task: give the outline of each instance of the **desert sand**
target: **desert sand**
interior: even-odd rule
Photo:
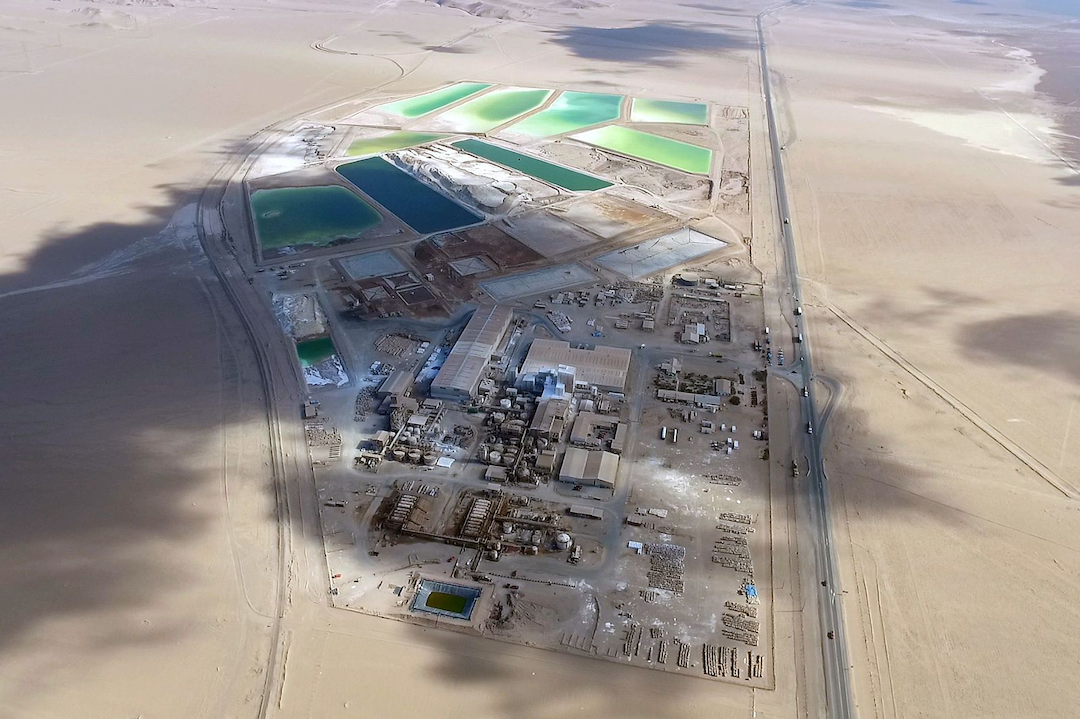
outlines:
[[[0,0],[0,315],[5,330],[0,378],[0,715],[7,717],[400,717],[660,716],[797,717],[821,715],[812,616],[803,617],[796,527],[775,521],[776,690],[729,687],[418,628],[331,609],[308,465],[291,427],[278,439],[286,491],[279,497],[271,477],[267,404],[250,345],[198,242],[194,207],[202,190],[253,135],[273,124],[365,98],[405,95],[462,79],[657,95],[750,107],[754,149],[755,246],[773,241],[753,17],[766,3],[443,2],[106,3]],[[1080,520],[1079,316],[1077,179],[1062,102],[1037,82],[1060,78],[1034,21],[1027,27],[975,4],[857,2],[786,8],[766,26],[771,61],[779,83],[809,326],[833,393],[825,434],[859,716],[1068,716],[1078,699],[1075,678]],[[282,362],[270,402],[284,412],[300,405],[299,380]],[[778,476],[773,515],[795,517],[797,503]]]

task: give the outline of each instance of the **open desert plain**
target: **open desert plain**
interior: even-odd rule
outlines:
[[[1080,9],[1065,0],[0,0],[0,719],[263,719],[380,717],[861,719],[1071,717],[1080,698],[1080,162]]]

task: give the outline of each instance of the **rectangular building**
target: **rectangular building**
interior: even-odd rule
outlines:
[[[558,372],[561,365],[575,368],[575,381],[586,383],[607,391],[623,391],[628,376],[631,353],[628,349],[598,346],[591,350],[571,347],[569,342],[556,340],[538,339],[533,341],[521,370],[522,374],[549,372]]]
[[[530,435],[557,442],[561,440],[570,415],[570,401],[565,399],[548,399],[541,402],[537,408],[529,428]]]
[[[559,480],[568,483],[614,488],[619,464],[619,457],[611,452],[598,450],[592,451],[571,446],[565,453],[562,466],[559,472]]]
[[[495,306],[480,306],[474,313],[431,385],[431,395],[438,398],[464,402],[476,396],[478,385],[490,361],[492,354],[496,352],[510,324],[512,317],[512,308]]]

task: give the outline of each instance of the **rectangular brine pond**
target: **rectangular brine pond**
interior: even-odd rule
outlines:
[[[711,167],[713,153],[710,149],[645,132],[619,126],[606,126],[572,136],[573,139],[624,155],[695,174],[708,174]]]
[[[296,341],[296,349],[307,384],[312,387],[331,386],[342,386],[348,383],[348,377],[332,339],[328,336],[307,339]]]
[[[411,611],[426,613],[458,619],[469,620],[481,593],[479,588],[441,582],[427,579],[421,581],[416,593],[410,605]]]
[[[668,101],[634,98],[631,105],[630,120],[633,122],[708,125],[708,106],[703,103]]]
[[[414,119],[438,110],[489,88],[491,84],[470,82],[463,82],[413,97],[378,106],[373,109],[408,119]]]
[[[444,127],[463,132],[486,132],[527,113],[541,106],[553,94],[552,90],[512,87],[498,89],[456,107],[441,114],[435,121],[439,128]]]
[[[427,234],[459,228],[480,222],[482,218],[381,157],[374,157],[337,166],[336,171],[361,190],[420,234]]]
[[[352,142],[346,152],[346,156],[355,157],[372,156],[429,143],[446,136],[440,133],[431,133],[407,131],[396,131],[373,137],[360,138]]]
[[[355,193],[344,187],[336,186],[313,186],[307,187],[263,189],[255,190],[249,198],[258,242],[262,250],[305,245],[319,247],[355,238],[383,221],[379,212]]]
[[[454,147],[479,157],[483,158],[570,191],[592,191],[612,186],[611,182],[559,165],[476,139],[467,139],[452,143]]]
[[[539,138],[552,136],[619,119],[624,96],[607,94],[569,91],[563,93],[547,108],[507,128],[507,133]]]

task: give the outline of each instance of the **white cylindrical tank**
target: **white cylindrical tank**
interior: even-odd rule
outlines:
[[[561,532],[556,535],[555,540],[556,548],[561,551],[564,551],[569,549],[571,545],[571,538],[569,534],[564,532]]]
[[[499,464],[502,460],[502,453],[495,451],[491,451],[488,455],[487,461],[491,464]]]
[[[510,409],[512,406],[512,402],[509,398],[504,398],[500,400],[500,406],[504,409]]]

